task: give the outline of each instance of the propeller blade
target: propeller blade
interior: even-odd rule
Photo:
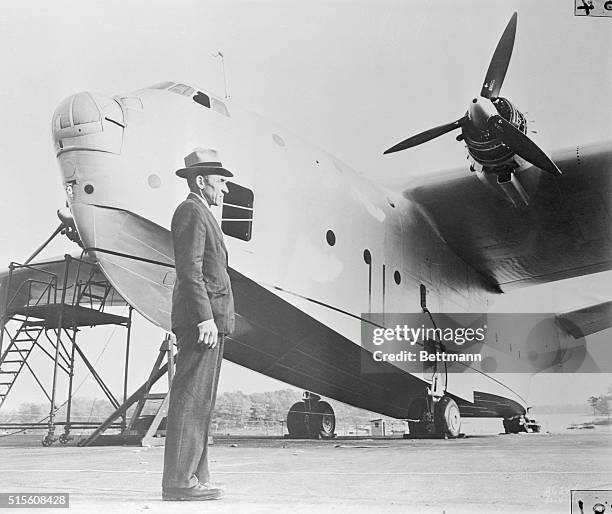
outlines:
[[[407,149],[421,144],[431,140],[460,127],[466,118],[464,116],[463,118],[425,131],[409,138],[384,151],[384,154],[392,153]]]
[[[490,118],[487,124],[489,129],[497,132],[503,142],[518,155],[535,166],[553,175],[561,175],[562,173],[553,161],[528,137],[513,125],[499,115],[495,115]]]
[[[513,49],[516,31],[517,19],[516,11],[512,16],[501,37],[492,58],[482,86],[481,96],[488,99],[494,99],[498,97],[508,68]]]

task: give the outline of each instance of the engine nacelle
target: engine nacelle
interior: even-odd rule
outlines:
[[[515,154],[509,147],[502,143],[501,139],[487,130],[480,130],[472,124],[466,124],[462,129],[462,138],[465,142],[470,156],[474,161],[482,166],[484,171],[505,171],[514,170],[519,164],[514,160]],[[507,98],[499,97],[492,102],[499,114],[522,132],[527,133],[527,122],[525,117]]]

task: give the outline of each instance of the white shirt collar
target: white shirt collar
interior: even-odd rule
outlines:
[[[211,207],[208,202],[204,197],[193,192],[188,193],[198,198],[199,198],[212,215],[216,222],[219,227],[221,227],[221,223],[220,222],[215,215]],[[223,236],[223,232],[221,231],[222,236]]]

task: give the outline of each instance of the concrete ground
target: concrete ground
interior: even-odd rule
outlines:
[[[0,439],[0,492],[11,493],[40,492],[70,492],[70,512],[103,513],[278,512],[295,514],[304,512],[412,512],[425,513],[570,512],[570,489],[612,489],[612,431],[603,429],[561,434],[537,434],[474,436],[456,440],[340,439],[329,441],[291,441],[280,439],[217,439],[211,450],[213,480],[226,491],[224,499],[207,502],[162,502],[160,495],[163,448],[54,446],[47,448],[39,446],[40,436],[16,436]]]

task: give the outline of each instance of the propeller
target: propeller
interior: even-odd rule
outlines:
[[[384,154],[392,153],[416,146],[463,126],[461,125],[467,120],[467,116],[464,117],[456,121],[430,129],[409,138],[386,150]]]
[[[493,99],[497,98],[505,77],[513,51],[517,22],[517,13],[515,12],[512,16],[499,41],[491,60],[485,77],[480,95],[484,98]]]
[[[536,145],[531,139],[500,115],[496,115],[489,119],[488,124],[492,130],[496,132],[504,143],[508,147],[524,160],[553,175],[562,175],[561,171],[545,152]]]
[[[472,100],[466,115],[455,121],[430,129],[404,140],[385,151],[385,155],[413,147],[429,141],[458,128],[493,132],[509,148],[517,155],[546,172],[556,175],[561,175],[561,171],[555,164],[529,137],[500,115],[492,101],[497,99],[507,72],[515,40],[517,21],[517,13],[515,12],[508,23],[497,45],[489,65],[480,94],[481,98]]]

